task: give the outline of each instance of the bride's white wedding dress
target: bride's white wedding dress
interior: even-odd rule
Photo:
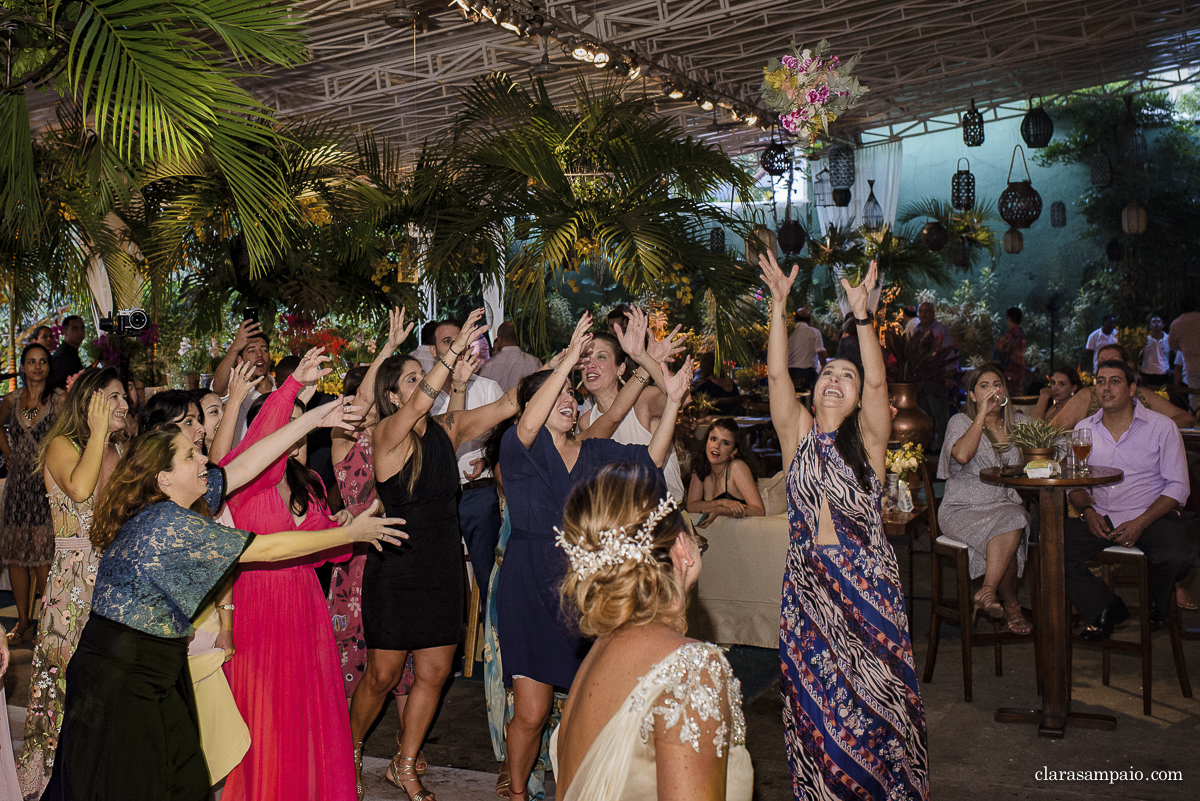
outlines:
[[[583,759],[562,801],[649,801],[657,798],[654,734],[657,726],[699,751],[702,736],[711,737],[719,755],[727,754],[726,801],[751,801],[754,772],[746,746],[740,686],[720,648],[709,643],[695,642],[681,645],[642,676],[620,708],[599,733]],[[557,750],[559,729],[551,737],[550,752],[556,777],[559,771]],[[721,698],[728,698],[729,719],[722,719]]]

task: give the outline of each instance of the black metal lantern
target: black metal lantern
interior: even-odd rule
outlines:
[[[1023,236],[1020,230],[1016,228],[1010,228],[1005,233],[1003,237],[1003,243],[1005,252],[1011,254],[1019,254],[1023,249]]]
[[[855,175],[854,152],[851,148],[844,146],[837,146],[831,152],[829,158],[830,181],[832,189],[849,189],[855,184]]]
[[[777,234],[778,245],[782,253],[786,255],[798,255],[806,244],[808,236],[804,228],[798,220],[794,220],[788,217],[780,224]]]
[[[828,207],[833,205],[832,193],[832,188],[830,184],[830,176],[828,168],[822,168],[813,178],[812,186],[813,188],[813,201],[816,206],[821,207]]]
[[[964,269],[970,267],[971,257],[971,246],[969,241],[965,236],[951,244],[951,261],[954,266]]]
[[[1042,198],[1033,188],[1021,146],[1017,145],[1014,149],[1008,176],[1008,187],[1001,193],[998,203],[998,210],[1002,219],[1014,228],[1028,228],[1039,218],[1042,208]],[[1026,174],[1026,179],[1022,181],[1012,181],[1012,170],[1015,163],[1015,156],[1020,150]]]
[[[1043,148],[1048,145],[1052,137],[1054,128],[1053,121],[1041,105],[1036,108],[1033,107],[1033,95],[1029,99],[1030,107],[1023,119],[1020,128],[1020,134],[1029,148]]]
[[[969,209],[975,205],[975,179],[969,168],[969,160],[960,157],[959,164],[966,161],[967,169],[958,168],[952,178],[951,197],[951,206],[960,211]]]
[[[882,209],[875,196],[873,191],[874,179],[868,180],[869,192],[868,197],[864,203],[861,213],[863,227],[869,231],[875,232],[880,230],[883,226],[884,219]]]
[[[773,176],[781,176],[787,172],[792,162],[789,148],[783,144],[776,142],[772,135],[772,141],[762,152],[759,159],[761,167],[769,174]]]
[[[921,230],[920,235],[922,242],[930,252],[939,252],[945,247],[949,240],[949,235],[945,226],[940,222],[936,220],[930,220]]]
[[[974,99],[972,99],[969,111],[963,114],[962,118],[963,140],[967,147],[976,147],[982,145],[985,139],[983,115],[976,109]]]
[[[847,188],[834,188],[831,192],[831,196],[834,206],[844,208],[849,206],[852,198],[851,190]]]
[[[1124,247],[1117,238],[1113,238],[1106,246],[1106,257],[1111,262],[1120,262],[1124,257],[1125,251]]]
[[[1099,188],[1105,188],[1111,185],[1113,177],[1112,172],[1112,166],[1108,157],[1103,151],[1098,149],[1093,155],[1089,163],[1090,181],[1093,186]]]
[[[1139,168],[1144,165],[1147,157],[1147,146],[1146,139],[1132,111],[1132,96],[1125,96],[1126,114],[1119,132],[1119,140],[1122,150],[1122,157],[1126,164],[1132,167]]]
[[[721,226],[714,226],[709,233],[709,248],[711,252],[721,253],[725,252],[726,234],[724,230]]]
[[[1050,207],[1050,218],[1051,226],[1055,228],[1062,228],[1066,226],[1066,209],[1064,201],[1054,201]]]

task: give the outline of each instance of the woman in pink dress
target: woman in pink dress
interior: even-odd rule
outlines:
[[[328,608],[313,568],[329,558],[345,559],[351,552],[344,550],[291,561],[242,565],[232,590],[234,655],[224,668],[238,707],[251,732],[251,747],[240,765],[229,774],[222,796],[225,801],[295,799],[310,801],[354,801],[357,797],[347,708]],[[303,464],[303,439],[288,457],[281,457],[257,479],[230,497],[228,505],[237,526],[262,536],[289,530],[322,530],[338,525],[328,511],[319,480]],[[223,465],[290,420],[303,384],[313,384],[328,371],[321,368],[320,348],[312,350],[285,384],[267,396],[242,442],[222,461]]]

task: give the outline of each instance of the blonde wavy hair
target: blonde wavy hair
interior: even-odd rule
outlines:
[[[676,579],[669,551],[681,533],[690,531],[679,511],[675,510],[663,517],[650,533],[652,546],[650,558],[640,562],[632,560],[604,567],[582,578],[570,569],[560,588],[565,607],[577,614],[579,631],[588,637],[602,637],[627,626],[648,625],[667,611],[681,608],[685,601],[685,590]],[[577,486],[568,498],[564,510],[562,535],[569,544],[595,551],[601,548],[600,532],[623,527],[633,536],[656,509],[666,490],[661,478],[640,464],[614,464],[604,468],[592,479]]]

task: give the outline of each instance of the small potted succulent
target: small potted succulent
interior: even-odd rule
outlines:
[[[1013,425],[1009,433],[1010,442],[1019,448],[1026,463],[1035,460],[1055,460],[1057,456],[1056,446],[1066,433],[1066,429],[1044,420],[1036,419],[1027,419]]]

